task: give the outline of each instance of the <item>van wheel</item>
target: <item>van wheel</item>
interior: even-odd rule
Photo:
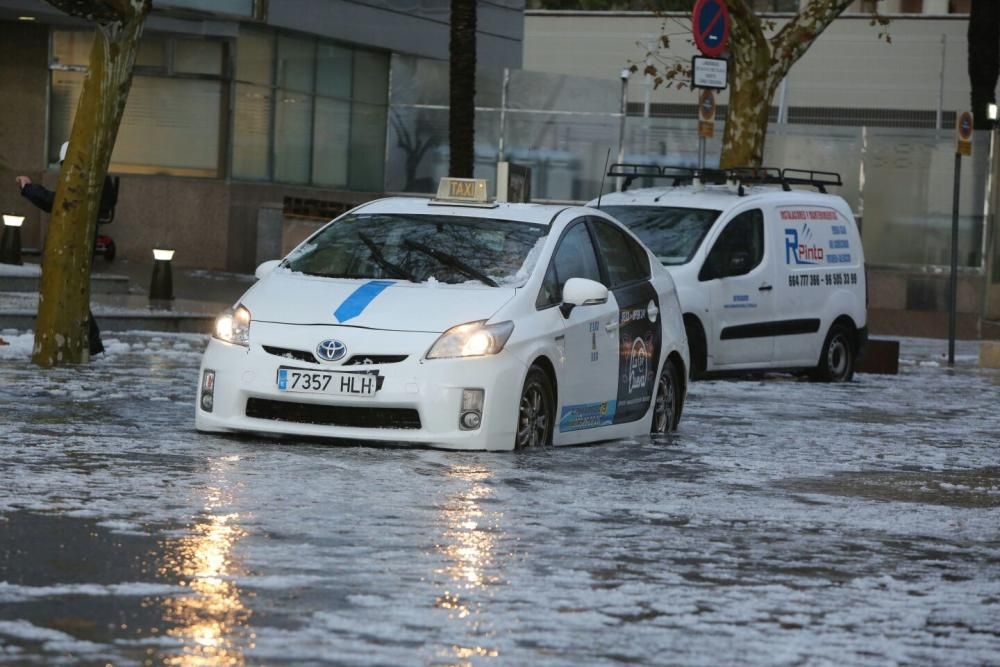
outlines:
[[[677,426],[681,409],[680,385],[678,380],[679,374],[672,359],[666,359],[657,384],[656,393],[653,406],[653,415],[651,430],[651,435],[661,435],[675,430]]]
[[[831,328],[825,341],[822,351],[819,365],[812,375],[815,379],[826,382],[848,382],[853,379],[855,360],[855,351],[852,340],[852,334],[848,327],[841,324],[835,324]]]
[[[515,438],[515,449],[520,450],[544,446],[551,442],[555,408],[551,383],[547,375],[538,366],[533,366],[528,372],[520,398],[518,420]]]

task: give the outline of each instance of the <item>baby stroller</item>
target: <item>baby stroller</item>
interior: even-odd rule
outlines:
[[[110,201],[111,206],[100,211],[97,219],[98,231],[95,242],[94,255],[101,255],[108,262],[113,261],[116,251],[114,240],[110,236],[100,233],[100,227],[111,223],[114,219],[119,187],[119,177],[113,177],[109,179],[111,191]]]

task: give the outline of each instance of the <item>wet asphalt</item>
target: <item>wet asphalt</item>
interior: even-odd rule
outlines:
[[[818,385],[787,376],[693,383],[679,432],[671,437],[502,454],[336,445],[324,442],[197,434],[193,427],[193,402],[203,337],[132,333],[106,340],[110,354],[83,368],[36,369],[25,359],[0,359],[0,664],[25,665],[400,665],[404,664],[549,665],[1000,665],[1000,373],[975,367],[975,344],[963,343],[956,370],[942,364],[942,341],[904,341],[899,376],[860,375],[851,385]]]

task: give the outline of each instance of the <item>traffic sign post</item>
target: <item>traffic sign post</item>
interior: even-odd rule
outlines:
[[[728,77],[728,61],[720,57],[724,52],[728,43],[730,28],[730,18],[725,0],[696,0],[692,13],[692,30],[694,41],[703,56],[695,56],[692,60],[692,87],[701,89],[698,106],[699,112],[698,134],[699,138],[699,170],[703,173],[705,168],[706,140],[714,135],[714,124],[716,105],[713,89],[726,89]]]
[[[949,312],[949,328],[948,361],[950,366],[954,366],[957,311],[957,281],[958,259],[960,184],[961,164],[962,156],[971,155],[971,144],[973,133],[973,115],[966,110],[956,115],[956,144],[954,178],[950,268],[949,291],[950,295]]]
[[[698,134],[699,138],[699,169],[703,172],[705,168],[706,144],[706,139],[714,136],[714,123],[716,108],[715,93],[709,89],[704,89],[699,94],[698,110],[699,116]]]

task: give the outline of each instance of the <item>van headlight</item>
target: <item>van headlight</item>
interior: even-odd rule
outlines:
[[[224,312],[216,319],[213,336],[225,342],[246,347],[249,345],[249,331],[251,320],[251,314],[249,310],[240,304],[234,309],[230,309]]]
[[[498,354],[502,349],[515,328],[513,322],[508,321],[487,325],[484,320],[455,326],[443,333],[432,346],[426,356],[427,359],[483,356]]]

